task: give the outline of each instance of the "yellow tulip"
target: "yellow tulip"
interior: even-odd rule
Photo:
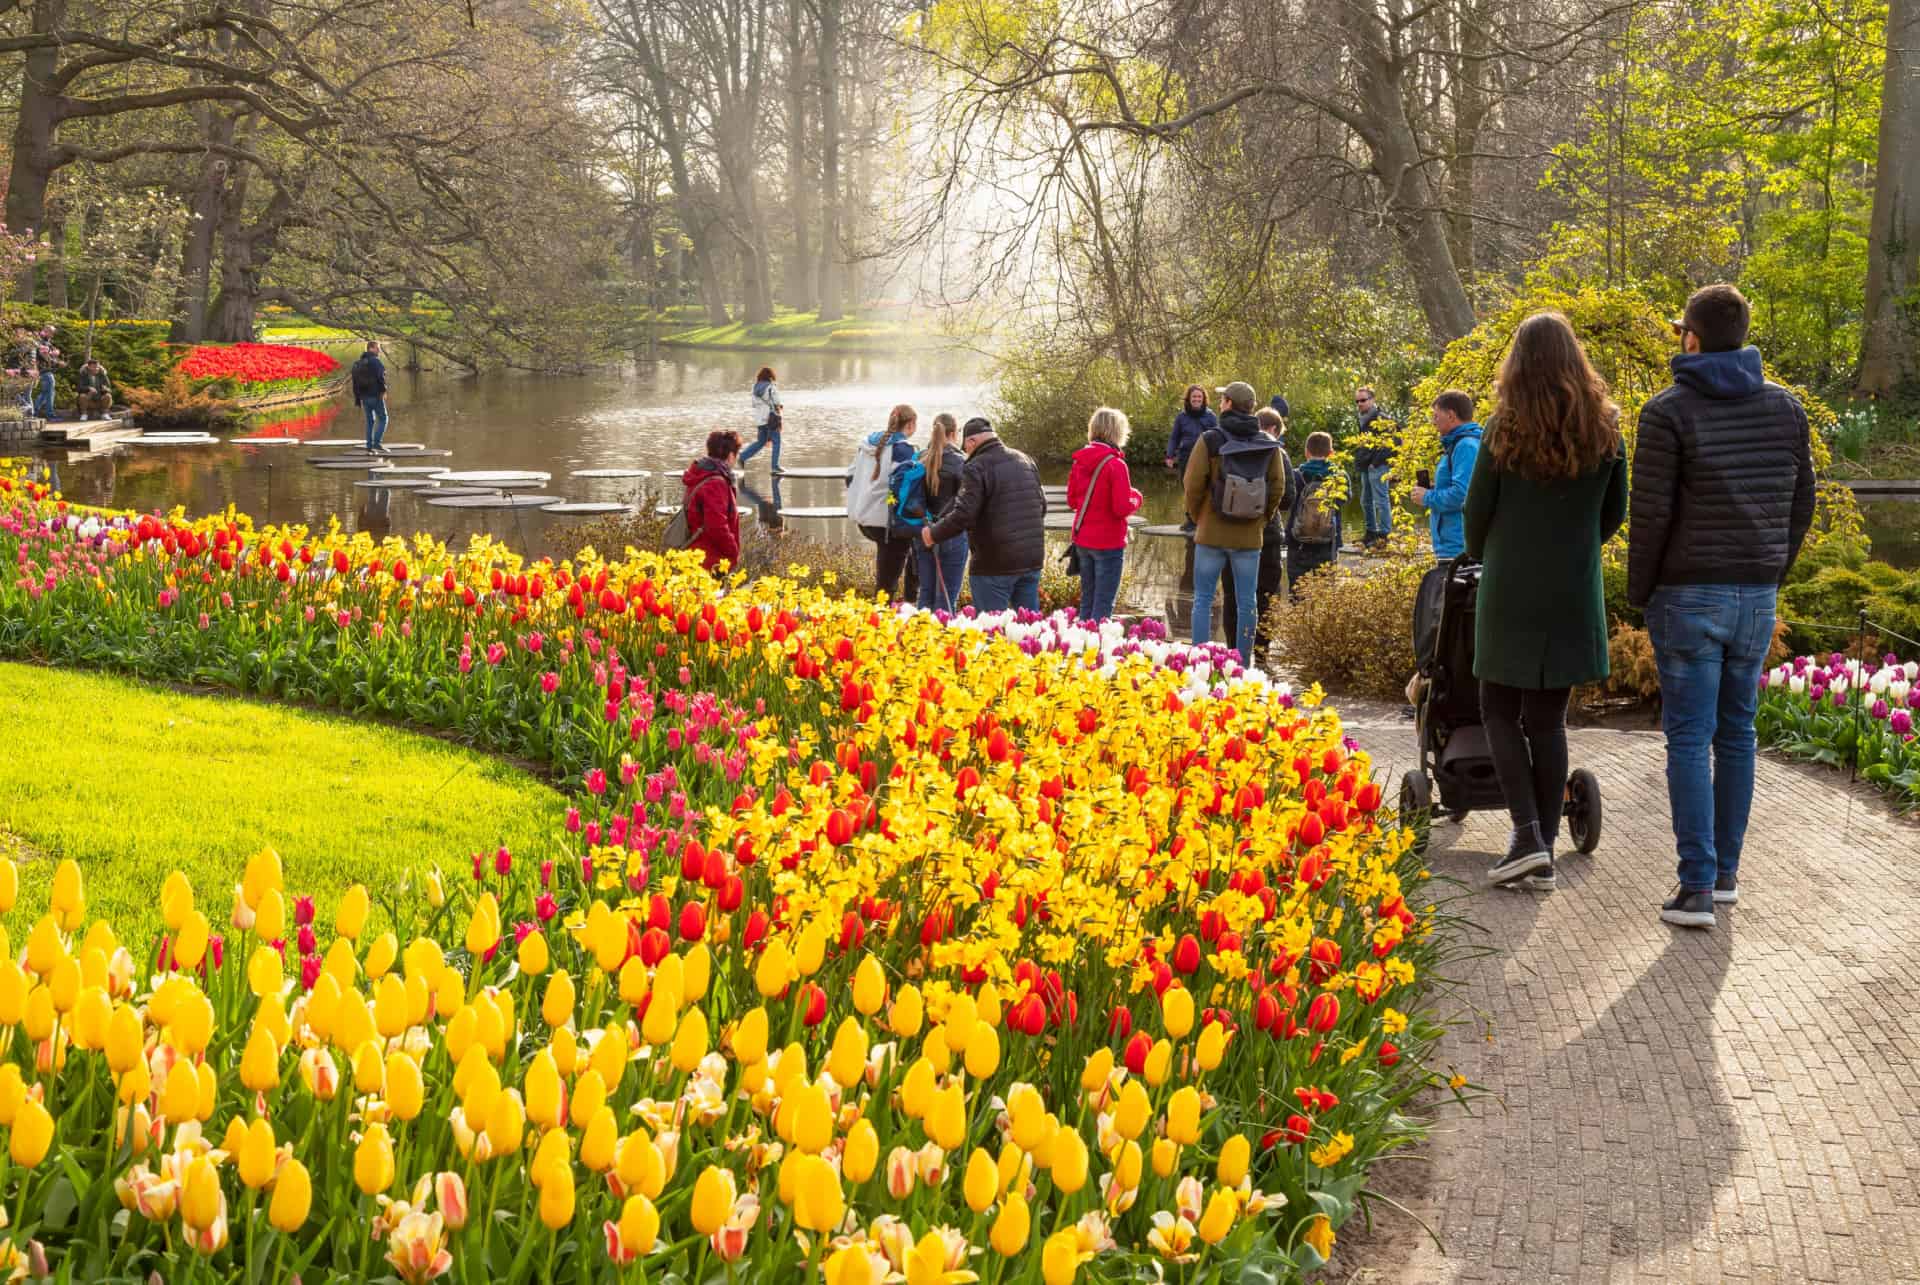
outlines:
[[[37,1043],[50,1038],[58,1017],[50,989],[43,985],[37,985],[28,993],[22,1025],[29,1038]]]
[[[683,1073],[689,1074],[696,1069],[708,1051],[708,1025],[702,1009],[695,1007],[687,1010],[681,1021],[670,1050],[670,1059],[674,1067]]]
[[[757,1006],[745,1014],[735,1026],[731,1036],[731,1046],[735,1060],[743,1066],[759,1062],[765,1058],[768,1040],[768,1016],[764,1006]]]
[[[393,1184],[395,1160],[391,1140],[384,1124],[376,1122],[368,1125],[355,1153],[353,1167],[355,1182],[360,1191],[370,1196],[387,1191]]]
[[[944,1076],[950,1072],[954,1054],[946,1038],[946,1027],[937,1023],[928,1028],[922,1045],[924,1058],[930,1062],[936,1072]]]
[[[1168,1103],[1167,1122],[1167,1136],[1178,1145],[1191,1145],[1199,1141],[1201,1104],[1197,1091],[1190,1085],[1184,1085],[1174,1092]]]
[[[365,974],[371,981],[380,981],[392,970],[398,953],[398,939],[392,931],[381,933],[369,949],[363,966]]]
[[[537,929],[522,939],[516,953],[516,959],[521,973],[531,976],[538,976],[544,973],[550,965],[550,956],[545,936]]]
[[[833,1139],[834,1121],[826,1091],[819,1083],[808,1083],[799,1087],[785,1100],[792,1103],[793,1143],[800,1151],[810,1154],[819,1154]]]
[[[62,1015],[70,1014],[78,1000],[81,980],[79,963],[69,955],[57,961],[48,979],[47,984],[56,1012]]]
[[[828,930],[823,920],[817,917],[803,927],[794,952],[794,962],[801,976],[810,977],[823,966],[828,939]]]
[[[643,1256],[651,1251],[657,1239],[660,1221],[657,1212],[649,1199],[642,1195],[630,1195],[624,1203],[617,1227],[622,1249]]]
[[[1139,1137],[1151,1115],[1151,1102],[1139,1080],[1129,1079],[1122,1088],[1115,1106],[1113,1120],[1114,1126],[1121,1136],[1131,1140]]]
[[[524,1079],[526,1112],[528,1119],[542,1128],[551,1129],[564,1123],[566,1116],[566,1095],[555,1063],[551,1053],[543,1049],[535,1055]]]
[[[689,1004],[701,1001],[706,995],[710,984],[711,972],[711,954],[705,941],[694,943],[684,958],[682,985],[682,1001]]]
[[[178,933],[188,912],[194,908],[193,892],[187,876],[176,868],[168,874],[160,890],[159,899],[163,922],[170,933]]]
[[[872,1260],[864,1244],[844,1247],[830,1255],[822,1266],[824,1285],[873,1285],[876,1280],[872,1266]]]
[[[965,1064],[968,1074],[978,1080],[988,1080],[999,1067],[1001,1052],[997,1029],[982,1022],[976,1022],[966,1047]]]
[[[924,1124],[929,1138],[944,1150],[953,1151],[965,1141],[967,1127],[967,1119],[963,1094],[959,1083],[953,1083],[932,1095]]]
[[[733,1174],[727,1169],[710,1165],[697,1177],[692,1194],[689,1215],[694,1230],[704,1236],[709,1236],[724,1225],[735,1204],[736,1192]]]
[[[544,1226],[555,1231],[570,1225],[573,1220],[576,1204],[576,1193],[571,1165],[561,1165],[549,1174],[548,1179],[539,1189],[538,1214]]]
[[[903,1112],[911,1119],[922,1119],[931,1105],[935,1087],[935,1072],[932,1063],[923,1055],[910,1066],[901,1086],[901,1099]]]
[[[1031,1227],[1031,1213],[1023,1195],[1016,1191],[1008,1195],[990,1230],[990,1242],[995,1251],[1005,1257],[1010,1258],[1020,1253],[1028,1243]]]
[[[284,896],[277,890],[269,890],[264,893],[258,906],[254,907],[254,919],[251,930],[259,941],[266,943],[286,939],[286,912]]]
[[[349,940],[357,940],[364,928],[370,908],[368,891],[364,885],[356,883],[347,890],[337,908],[335,926],[338,935]]]
[[[1114,1055],[1110,1046],[1102,1046],[1089,1056],[1084,1064],[1080,1080],[1082,1090],[1090,1094],[1098,1092],[1110,1077],[1114,1064]]]
[[[997,986],[993,982],[989,981],[982,985],[975,999],[977,1020],[996,1027],[1001,1023],[1002,1007]]]
[[[424,879],[425,893],[430,906],[436,910],[445,905],[445,890],[441,872],[435,867],[429,871]]]
[[[617,1122],[611,1107],[602,1104],[585,1126],[579,1157],[583,1166],[596,1173],[603,1173],[612,1168],[619,1139]]]
[[[384,1092],[385,1066],[379,1043],[373,1040],[367,1040],[362,1042],[354,1054],[352,1062],[356,1091],[361,1094],[378,1096]]]
[[[471,915],[466,932],[464,942],[470,954],[477,959],[493,949],[501,937],[501,924],[497,902],[492,892],[482,894]]]
[[[217,1170],[212,1160],[205,1155],[197,1156],[188,1163],[180,1201],[181,1219],[191,1229],[203,1231],[212,1226],[220,1214],[222,1200]]]
[[[1047,1131],[1047,1116],[1043,1098],[1031,1085],[1021,1084],[1010,1091],[1006,1101],[1011,1137],[1021,1149],[1030,1153],[1038,1150],[1045,1139]]]
[[[244,871],[242,888],[245,899],[250,906],[257,906],[267,890],[284,890],[284,884],[282,866],[277,852],[267,847],[249,859]]]
[[[853,1003],[857,1011],[864,1016],[870,1016],[878,1012],[885,1002],[886,994],[886,983],[884,971],[875,956],[868,954],[863,959],[854,976],[852,992]]]
[[[29,1169],[37,1167],[48,1153],[54,1134],[54,1120],[47,1110],[37,1099],[23,1098],[12,1118],[9,1153],[13,1163]]]
[[[170,1123],[178,1123],[197,1118],[199,1098],[199,1080],[193,1065],[183,1060],[178,1062],[168,1071],[159,1096],[158,1109],[162,1118]]]
[[[109,1020],[105,1049],[110,1070],[116,1075],[123,1074],[144,1056],[144,1033],[139,1014],[130,1006],[124,1003],[116,1007]]]
[[[1195,1016],[1193,995],[1183,987],[1176,985],[1168,988],[1161,996],[1162,1023],[1167,1036],[1175,1040],[1183,1039],[1192,1028]]]
[[[278,1231],[288,1234],[296,1232],[304,1225],[311,1207],[311,1182],[309,1172],[298,1159],[289,1157],[281,1166],[273,1184],[273,1192],[268,1212],[269,1223]]]
[[[849,1129],[842,1157],[842,1169],[848,1181],[857,1184],[866,1182],[877,1168],[880,1146],[877,1131],[869,1119],[862,1117]]]
[[[206,916],[198,910],[190,910],[185,917],[180,931],[172,942],[172,960],[178,967],[189,973],[197,969],[205,954],[209,944],[210,926]]]
[[[829,1233],[837,1228],[845,1215],[846,1203],[839,1177],[828,1162],[817,1155],[803,1154],[792,1158],[796,1168],[794,1176],[794,1221],[800,1228],[817,1233]]]
[[[1153,1141],[1151,1157],[1154,1171],[1160,1178],[1171,1178],[1177,1170],[1179,1146],[1167,1138],[1160,1138]]]
[[[152,1143],[152,1118],[146,1106],[143,1102],[133,1108],[131,1122],[126,1110],[115,1110],[113,1114],[114,1126],[113,1145],[116,1151],[123,1145],[130,1143],[132,1156],[136,1159],[145,1154]]]
[[[972,1038],[975,1026],[978,1022],[977,1007],[973,997],[961,991],[951,997],[942,1023],[946,1045],[951,1053],[963,1054]]]
[[[419,1064],[403,1052],[396,1051],[389,1054],[385,1063],[385,1092],[388,1108],[395,1118],[406,1122],[416,1118],[424,1107],[424,1078]]]
[[[1149,1051],[1143,1070],[1143,1076],[1149,1085],[1157,1088],[1166,1082],[1170,1075],[1172,1063],[1172,1046],[1168,1040],[1162,1039],[1154,1043]]]
[[[249,1189],[262,1190],[274,1180],[277,1145],[271,1124],[264,1119],[256,1118],[248,1126],[246,1140],[238,1155],[238,1170],[242,1181]]]
[[[402,1034],[409,1025],[410,1006],[405,983],[400,977],[389,972],[380,979],[375,994],[373,1013],[374,1024],[382,1038],[391,1039]]]
[[[598,1071],[590,1067],[582,1073],[574,1084],[569,1110],[571,1122],[574,1126],[583,1128],[597,1114],[607,1098],[605,1083]]]
[[[657,1146],[641,1129],[622,1138],[616,1151],[615,1173],[626,1190],[636,1190],[652,1199],[657,1197],[664,1188],[666,1176],[664,1160]]]
[[[1218,1181],[1225,1187],[1237,1187],[1249,1170],[1251,1151],[1250,1143],[1245,1135],[1235,1134],[1224,1142],[1217,1164],[1216,1173]]]
[[[570,975],[562,969],[554,973],[546,984],[541,1010],[543,1019],[550,1028],[564,1027],[571,1020],[576,998],[575,987]]]
[[[650,993],[641,1022],[641,1033],[643,1042],[653,1047],[664,1047],[671,1041],[677,1028],[677,997],[670,993],[664,993],[657,987]],[[630,966],[639,963],[637,956],[629,962]]]
[[[1209,1200],[1197,1228],[1199,1237],[1209,1244],[1218,1244],[1230,1233],[1239,1206],[1233,1191],[1222,1189],[1216,1191]]]
[[[997,1199],[1000,1185],[998,1169],[993,1159],[984,1148],[976,1147],[969,1157],[963,1180],[963,1195],[969,1208],[976,1214],[983,1214]]]
[[[69,933],[77,930],[84,918],[85,898],[80,870],[72,859],[63,859],[56,867],[50,894],[50,910],[59,917],[61,928]]]
[[[503,1090],[495,1095],[485,1118],[485,1134],[495,1157],[512,1154],[520,1149],[525,1131],[525,1112],[519,1093],[514,1090]]]
[[[67,952],[60,936],[61,929],[54,915],[50,913],[36,921],[29,934],[26,949],[26,967],[40,977],[45,977]]]
[[[1229,1036],[1224,1023],[1210,1021],[1203,1029],[1196,1046],[1195,1061],[1201,1071],[1212,1071],[1219,1065],[1227,1045]]]
[[[838,1027],[826,1064],[836,1083],[844,1089],[849,1089],[858,1084],[865,1073],[869,1048],[867,1036],[859,1021],[852,1017],[846,1017]]]
[[[613,1094],[619,1091],[629,1055],[628,1043],[624,1024],[615,1024],[604,1029],[590,1056],[590,1067],[599,1072],[609,1094]]]
[[[1043,1285],[1070,1285],[1076,1276],[1080,1260],[1079,1238],[1075,1229],[1067,1228],[1052,1235],[1043,1243],[1041,1265]]]
[[[21,1022],[29,989],[29,980],[19,965],[11,959],[0,960],[0,1025],[15,1026]]]
[[[889,1014],[889,1028],[900,1039],[911,1039],[919,1034],[924,1019],[924,1006],[921,994],[916,986],[909,984],[901,988],[892,1005]]]
[[[248,959],[247,974],[250,992],[259,999],[278,993],[284,982],[282,958],[279,952],[268,946],[263,945],[256,948]]]
[[[26,1088],[20,1067],[11,1061],[0,1062],[0,1127],[11,1127],[25,1098]],[[143,1061],[137,1064],[142,1069],[146,1068]]]
[[[5,914],[11,910],[17,898],[18,886],[18,874],[16,864],[10,859],[0,859],[0,914]]]
[[[71,1020],[71,1033],[74,1044],[81,1049],[96,1050],[103,1048],[113,1007],[103,987],[86,985],[80,992],[75,1003]]]
[[[1090,1161],[1088,1148],[1078,1132],[1070,1128],[1061,1128],[1055,1135],[1052,1145],[1050,1173],[1055,1186],[1069,1194],[1078,1192],[1087,1181]]]
[[[774,998],[781,994],[789,984],[792,965],[789,953],[782,939],[774,937],[767,945],[755,967],[754,975],[756,988],[764,998]]]

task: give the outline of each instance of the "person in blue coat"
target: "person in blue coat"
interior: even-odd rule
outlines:
[[[1218,419],[1208,404],[1208,395],[1204,387],[1196,384],[1186,388],[1182,406],[1173,421],[1165,461],[1166,466],[1184,475],[1191,452],[1204,433],[1218,427]]]
[[[1431,421],[1440,438],[1441,458],[1433,474],[1431,488],[1416,486],[1411,493],[1414,503],[1428,511],[1435,560],[1443,561],[1459,557],[1466,549],[1464,511],[1481,440],[1482,426],[1474,420],[1475,404],[1470,394],[1455,389],[1439,393],[1432,406]]]

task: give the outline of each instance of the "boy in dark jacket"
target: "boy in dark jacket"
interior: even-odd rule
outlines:
[[[1678,855],[1678,891],[1662,908],[1661,919],[1678,926],[1712,928],[1717,905],[1738,900],[1737,873],[1753,790],[1759,677],[1772,641],[1776,597],[1812,523],[1815,495],[1807,416],[1795,396],[1765,378],[1760,352],[1747,344],[1749,304],[1732,285],[1712,285],[1695,292],[1675,326],[1684,351],[1670,360],[1673,383],[1642,407],[1631,472],[1628,572],[1628,601],[1643,608],[1660,675],[1669,796]]]
[[[1331,497],[1320,498],[1332,475],[1333,438],[1323,431],[1309,434],[1305,443],[1306,459],[1296,473],[1294,505],[1287,522],[1287,555],[1290,597],[1297,602],[1302,577],[1322,567],[1335,564],[1343,530],[1339,502]]]

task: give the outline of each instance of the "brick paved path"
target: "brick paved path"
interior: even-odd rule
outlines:
[[[1400,1213],[1379,1206],[1370,1236],[1355,1225],[1331,1279],[1363,1281],[1920,1281],[1920,839],[1920,828],[1833,774],[1762,755],[1738,903],[1709,934],[1660,924],[1656,910],[1675,882],[1661,736],[1655,731],[1575,730],[1571,760],[1601,777],[1606,817],[1599,852],[1560,860],[1558,891],[1546,895],[1485,888],[1484,869],[1508,835],[1504,818],[1483,814],[1434,826],[1434,869],[1473,888],[1455,907],[1483,929],[1490,953],[1454,967],[1463,1021],[1442,1056],[1488,1092],[1470,1117],[1446,1106],[1426,1149],[1376,1168],[1377,1184],[1433,1228],[1438,1244]],[[1343,715],[1384,770],[1391,799],[1412,757],[1412,726],[1387,709],[1341,702]]]

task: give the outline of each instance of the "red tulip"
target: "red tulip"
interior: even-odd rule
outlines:
[[[1130,1073],[1137,1075],[1142,1074],[1153,1043],[1147,1032],[1142,1031],[1133,1035],[1124,1048],[1123,1061]]]
[[[1305,1141],[1310,1136],[1312,1129],[1312,1122],[1308,1117],[1295,1113],[1288,1116],[1281,1134],[1289,1144],[1298,1144]]]
[[[1314,985],[1321,985],[1337,971],[1342,961],[1343,955],[1340,945],[1331,939],[1321,938],[1313,941],[1310,952],[1309,982]]]
[[[803,1007],[803,1023],[810,1027],[819,1025],[824,1019],[827,1005],[826,995],[823,989],[814,983],[808,982],[801,988],[800,1001]]]
[[[1125,1038],[1132,1030],[1133,1022],[1130,1010],[1122,1004],[1115,1006],[1110,1017],[1109,1026],[1109,1037]]]
[[[688,902],[680,911],[678,929],[682,940],[690,942],[699,941],[705,934],[705,910],[698,902]]]
[[[1308,1009],[1308,1027],[1316,1033],[1327,1033],[1338,1023],[1340,1009],[1338,997],[1330,993],[1324,993],[1315,997]]]
[[[1378,1054],[1379,1061],[1382,1066],[1390,1068],[1397,1064],[1400,1057],[1400,1050],[1391,1042],[1383,1041]]]
[[[1191,934],[1183,934],[1176,945],[1173,952],[1172,963],[1174,968],[1183,974],[1190,975],[1196,971],[1201,961],[1201,949],[1199,944]]]
[[[649,928],[641,935],[639,954],[642,962],[650,968],[658,964],[672,950],[672,941],[665,929]]]

